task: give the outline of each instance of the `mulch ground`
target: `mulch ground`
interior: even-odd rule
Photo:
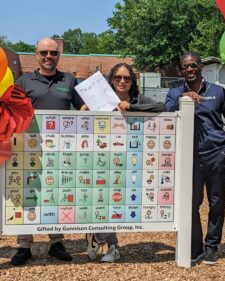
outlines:
[[[174,281],[178,280],[193,281],[191,280],[205,281],[212,280],[216,281],[225,280],[225,228],[223,234],[222,243],[219,249],[219,253],[220,257],[216,265],[211,266],[206,265],[201,262],[189,268],[177,267],[175,260],[175,254],[176,234],[167,232],[141,233],[122,233],[118,234],[120,249],[122,257],[120,261],[112,264],[105,264],[100,263],[100,259],[95,262],[90,262],[87,257],[86,252],[85,234],[65,235],[64,245],[73,256],[73,261],[69,263],[65,262],[61,262],[48,256],[48,237],[45,235],[36,235],[33,250],[33,256],[26,266],[18,267],[14,267],[10,264],[10,260],[16,251],[16,236],[2,236],[0,243],[0,280],[3,281],[62,281],[84,281],[88,280],[101,281],[106,281],[139,280],[143,281],[147,280]],[[201,210],[204,229],[205,231],[208,210],[206,201],[205,200]],[[103,248],[103,253],[108,249]]]

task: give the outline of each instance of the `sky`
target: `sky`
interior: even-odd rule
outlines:
[[[118,2],[122,3],[122,0],[35,0],[7,0],[5,1],[1,1],[0,10],[1,8],[0,23],[0,36],[4,36],[13,43],[21,41],[26,42],[24,43],[35,45],[40,38],[49,37],[55,34],[61,35],[69,29],[73,29],[80,28],[82,32],[93,32],[97,34],[105,31],[109,28],[107,22],[107,18],[112,16],[115,9],[115,4]]]

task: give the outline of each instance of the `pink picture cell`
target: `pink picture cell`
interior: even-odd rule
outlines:
[[[172,187],[169,187],[165,188],[159,188],[158,193],[158,205],[173,205],[174,199],[173,201],[174,197],[173,189]]]
[[[59,224],[68,224],[75,223],[75,207],[73,206],[60,206],[58,212],[58,220]]]

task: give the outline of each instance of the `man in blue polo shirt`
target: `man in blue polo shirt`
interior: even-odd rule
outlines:
[[[80,109],[84,103],[73,87],[77,85],[77,81],[75,77],[69,73],[61,72],[56,69],[60,57],[59,48],[55,40],[48,38],[43,38],[37,43],[36,55],[40,68],[31,73],[25,73],[18,79],[17,84],[21,86],[26,91],[28,96],[32,99],[32,104],[35,109],[54,110],[69,110],[72,104],[76,109]],[[28,259],[32,257],[31,249],[33,242],[33,235],[18,235],[17,240],[19,247],[17,253],[11,258],[11,263],[16,266],[25,264]],[[50,244],[49,255],[53,256],[61,260],[70,261],[72,260],[72,256],[67,252],[62,243],[63,238],[63,234],[49,234]]]
[[[223,129],[223,125],[222,117],[225,113],[225,90],[219,86],[205,81],[201,72],[202,68],[201,59],[198,54],[188,52],[181,57],[180,62],[180,71],[185,80],[184,86],[172,89],[168,93],[166,99],[166,106],[168,111],[172,111],[179,110],[179,98],[185,96],[189,96],[196,102],[195,107],[195,121],[194,144],[193,190],[192,223],[192,245],[191,254],[193,262],[197,262],[200,258],[204,257],[204,263],[209,264],[214,264],[217,260],[218,244],[221,242],[222,230],[224,219],[224,200],[225,178],[225,133]],[[208,224],[204,248],[203,245],[203,235],[199,209],[203,201],[204,191],[205,184],[209,205]]]

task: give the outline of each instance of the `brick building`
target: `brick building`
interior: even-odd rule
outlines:
[[[108,75],[111,68],[116,64],[120,62],[125,62],[132,65],[133,63],[133,58],[129,57],[124,58],[116,55],[104,54],[74,55],[76,54],[64,54],[64,42],[63,38],[54,38],[55,41],[57,41],[61,55],[59,60],[58,69],[62,71],[69,72],[76,76],[77,78],[82,80],[85,79],[94,73],[99,70],[106,76]],[[35,53],[28,53],[20,52],[16,53],[4,48],[8,58],[9,66],[14,74],[15,80],[23,73],[28,72],[32,72],[39,67],[36,57]],[[155,69],[155,72],[159,72],[163,76],[170,76],[174,77],[179,76],[177,70],[177,66],[171,65],[173,66],[165,66],[161,68],[159,67]],[[136,72],[138,79],[140,73]]]
[[[97,71],[101,71],[103,75],[107,75],[112,67],[117,63],[121,62],[125,62],[129,64],[133,64],[133,58],[123,58],[118,56],[112,55],[97,55],[99,54],[82,55],[64,54],[64,38],[53,38],[58,43],[59,49],[61,54],[58,66],[57,68],[62,71],[69,72],[75,75],[79,79],[85,79]],[[22,72],[31,72],[38,68],[38,64],[34,53],[19,53],[18,52],[22,67]]]
[[[112,55],[95,55],[97,54],[83,55],[61,54],[58,66],[58,69],[62,71],[69,72],[73,73],[78,79],[84,79],[88,77],[94,73],[99,70],[104,74],[102,75],[107,75],[112,67],[117,63],[121,62],[125,62],[129,64],[133,63],[133,58],[123,58],[118,56]],[[38,68],[38,63],[36,57],[34,53],[19,53],[18,52],[22,68],[22,72],[31,72]]]

